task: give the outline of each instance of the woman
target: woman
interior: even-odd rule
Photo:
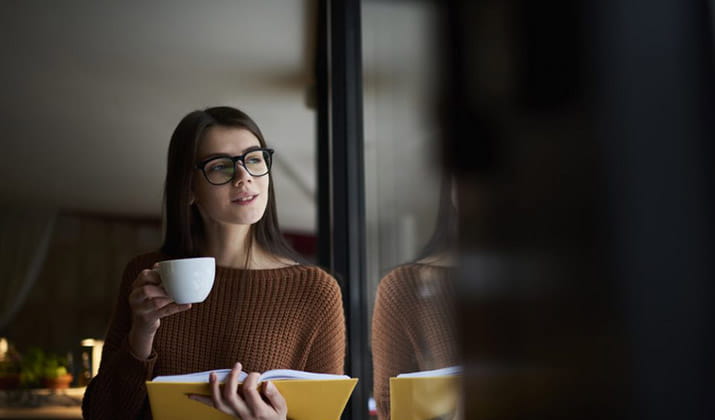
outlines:
[[[286,402],[271,383],[256,390],[257,372],[280,368],[342,374],[345,349],[345,327],[340,290],[334,278],[319,268],[298,263],[300,259],[281,236],[276,215],[276,203],[270,170],[272,154],[255,122],[243,112],[229,107],[215,107],[189,113],[179,124],[171,137],[164,194],[166,231],[161,251],[136,257],[126,267],[117,302],[106,338],[99,373],[88,386],[83,403],[83,414],[87,419],[130,418],[151,418],[144,381],[159,375],[185,373],[233,367],[224,387],[220,387],[213,374],[211,378],[212,399],[203,401],[226,413],[244,419],[286,419]],[[211,255],[217,263],[214,286],[208,298],[202,303],[181,305],[171,301],[161,286],[160,278],[152,269],[158,260]],[[236,379],[241,370],[252,372],[239,392]]]

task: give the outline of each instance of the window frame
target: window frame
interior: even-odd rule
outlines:
[[[355,419],[368,419],[368,402],[371,391],[372,368],[370,362],[366,260],[363,118],[361,24],[360,0],[318,0],[318,29],[316,63],[317,142],[318,224],[318,264],[330,270],[340,283],[345,311],[348,343],[345,372],[360,379],[342,418]]]

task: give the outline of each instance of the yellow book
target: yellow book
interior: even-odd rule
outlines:
[[[453,417],[457,411],[460,395],[461,368],[454,366],[448,368],[403,374],[390,378],[390,411],[392,420],[417,420],[448,419]]]
[[[338,420],[347,403],[358,380],[344,375],[330,375],[283,369],[264,372],[259,381],[271,381],[285,398],[288,409],[288,417],[292,420]],[[196,394],[211,395],[208,379],[210,372],[216,372],[219,380],[223,380],[230,370],[225,369],[184,375],[162,376],[146,382],[152,415],[155,420],[192,420],[196,419],[211,420],[220,420],[234,418],[202,403],[189,399],[186,394]],[[246,375],[243,371],[239,381],[243,381]]]

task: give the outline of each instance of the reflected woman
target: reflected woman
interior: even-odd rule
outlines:
[[[334,278],[318,267],[305,265],[279,233],[271,167],[272,154],[255,122],[245,113],[230,107],[214,107],[192,112],[183,118],[174,131],[169,148],[164,197],[166,231],[161,251],[135,257],[126,267],[104,346],[99,373],[89,384],[83,402],[83,414],[86,419],[118,419],[151,418],[144,381],[156,376],[228,368],[233,368],[225,386],[220,386],[211,374],[212,397],[201,401],[226,413],[244,419],[286,419],[286,402],[271,383],[257,389],[255,385],[259,372],[279,368],[338,374],[343,374],[345,346],[345,324],[340,290]],[[176,304],[167,296],[153,267],[160,260],[197,256],[214,256],[217,266],[213,289],[205,301],[197,304]],[[244,387],[238,388],[236,379],[242,370],[250,373]]]
[[[453,247],[456,235],[456,213],[450,180],[445,179],[442,183],[436,228],[428,243],[415,261],[395,268],[382,278],[378,285],[372,323],[372,345],[374,384],[373,394],[376,401],[378,416],[381,420],[390,418],[390,398],[389,379],[400,374],[442,368],[458,364],[454,307],[454,288],[451,279],[454,263]]]

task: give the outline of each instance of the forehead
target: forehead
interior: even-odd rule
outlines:
[[[241,154],[247,149],[253,147],[260,147],[260,143],[257,137],[247,129],[235,127],[212,126],[206,130],[199,142],[198,149],[198,153],[199,157],[212,154],[223,154],[236,155]]]

